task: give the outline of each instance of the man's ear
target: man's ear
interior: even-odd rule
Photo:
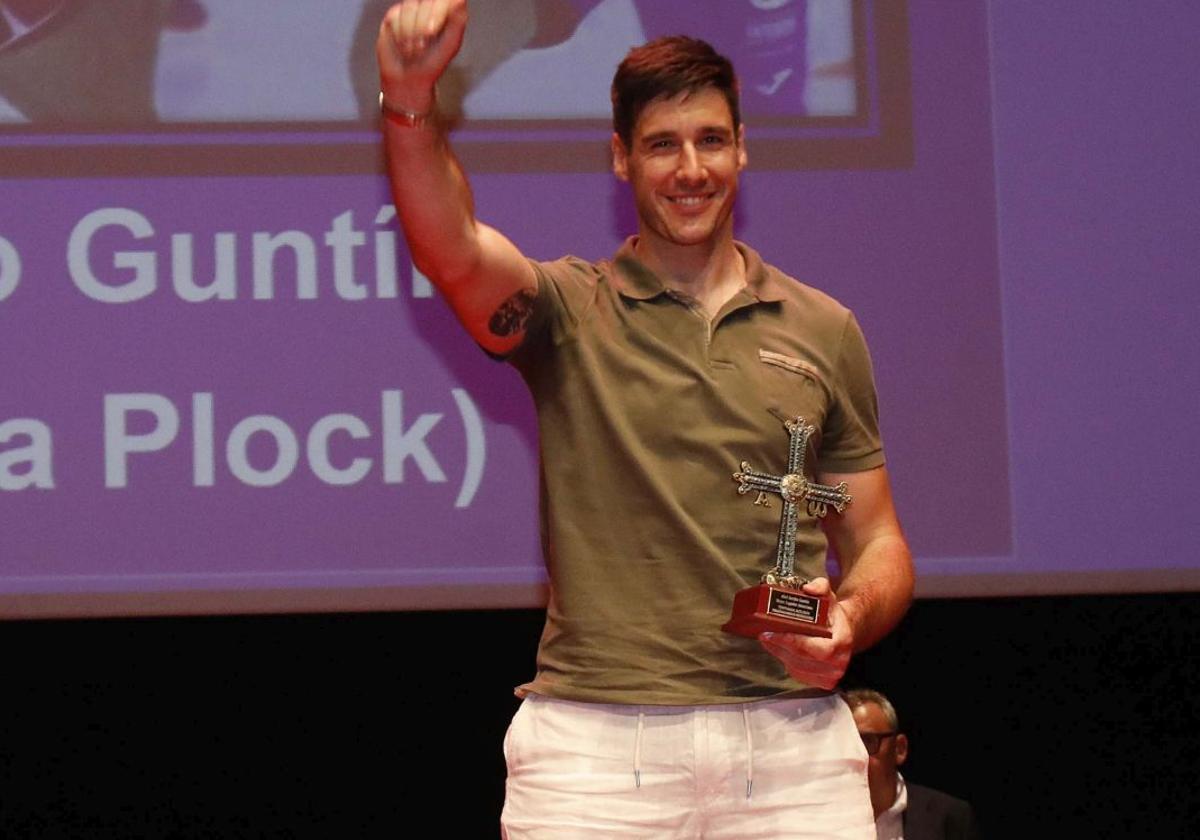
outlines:
[[[625,181],[629,181],[628,164],[628,153],[623,142],[615,131],[611,137],[612,170],[615,176],[621,180]]]
[[[897,766],[903,765],[907,758],[909,745],[906,734],[901,733],[896,736],[895,747],[896,762]]]
[[[742,124],[738,126],[737,135],[738,153],[737,158],[739,171],[745,168],[748,162],[748,157],[745,138],[745,126]]]

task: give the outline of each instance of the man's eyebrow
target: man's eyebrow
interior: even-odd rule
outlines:
[[[639,140],[644,143],[653,142],[662,139],[671,139],[679,135],[678,133],[672,130],[665,130],[642,135]]]

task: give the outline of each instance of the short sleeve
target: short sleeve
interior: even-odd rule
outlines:
[[[878,418],[878,406],[871,362],[865,339],[854,315],[848,312],[839,343],[836,365],[836,380],[833,387],[833,403],[822,433],[819,469],[828,472],[860,472],[883,465],[884,458]]]
[[[532,313],[526,327],[525,339],[505,358],[519,368],[572,337],[579,322],[594,303],[600,269],[587,261],[574,257],[568,256],[549,262],[530,260],[537,282],[537,290]]]

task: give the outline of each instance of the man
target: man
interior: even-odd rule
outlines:
[[[966,802],[935,790],[906,782],[898,770],[908,756],[908,738],[899,728],[897,713],[888,698],[873,689],[856,689],[842,695],[852,711],[856,725],[869,755],[868,774],[872,807],[875,815],[878,840],[978,840],[979,834],[971,806]]]
[[[753,249],[733,240],[733,207],[747,154],[732,67],[705,43],[683,38],[662,39],[631,52],[614,77],[613,170],[633,191],[639,228],[612,261],[530,261],[500,232],[474,218],[470,189],[436,117],[435,85],[460,46],[468,18],[464,0],[407,0],[387,12],[377,46],[391,189],[414,262],[436,284],[469,334],[488,352],[519,369],[534,397],[540,428],[543,539],[551,589],[535,679],[517,691],[524,698],[505,739],[508,776],[502,824],[507,837],[873,838],[863,753],[849,710],[832,692],[854,651],[872,645],[898,621],[911,599],[912,565],[892,504],[879,438],[869,360],[856,323],[846,308],[766,265]],[[743,459],[781,473],[787,464],[786,422],[797,416],[818,427],[807,462],[821,483],[847,482],[854,503],[821,523],[801,510],[796,563],[810,595],[834,597],[823,567],[829,543],[837,551],[843,574],[830,610],[830,639],[777,632],[753,640],[720,632],[736,591],[757,582],[775,554],[780,511],[739,495],[731,476]]]

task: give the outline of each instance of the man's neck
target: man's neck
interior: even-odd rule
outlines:
[[[884,786],[883,791],[872,790],[872,804],[876,820],[895,805],[904,788],[901,775],[897,774],[892,784]]]
[[[730,235],[699,245],[680,246],[642,235],[635,244],[635,253],[639,259],[663,278],[668,288],[698,302],[711,319],[746,283],[745,261]]]

